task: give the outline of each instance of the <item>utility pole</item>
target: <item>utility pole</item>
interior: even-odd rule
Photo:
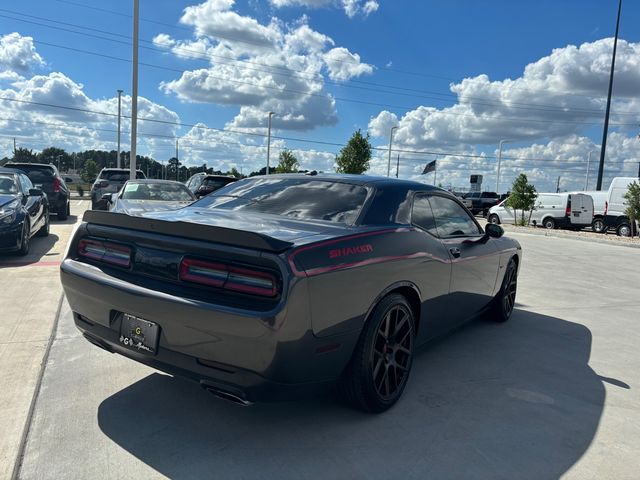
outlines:
[[[16,150],[16,139],[17,138],[13,137],[13,152],[15,158]]]
[[[271,130],[271,121],[272,117],[274,114],[274,112],[268,112],[268,134],[267,155],[266,175],[269,175],[270,163],[270,150]]]
[[[589,178],[590,168],[590,164],[593,151],[589,151],[588,155],[587,168],[586,177],[585,182],[584,191],[587,191],[588,189]]]
[[[132,53],[132,83],[131,128],[130,178],[132,180],[136,178],[137,139],[137,125],[138,103],[138,56],[139,34],[139,0],[133,0],[133,30]]]
[[[116,167],[121,169],[121,161],[120,157],[121,147],[121,98],[123,90],[119,89],[117,90],[118,96],[118,109],[117,132],[117,156]]]
[[[556,193],[559,193],[560,191],[560,186],[559,188],[560,184],[561,176],[558,176],[557,181]]]
[[[620,20],[622,0],[619,0],[613,50],[610,74],[608,90],[608,94],[603,132],[603,136],[600,153],[600,158],[597,181],[596,190],[600,191],[602,188],[602,184],[605,158],[606,154],[606,145],[608,133],[610,110],[612,95],[612,90],[614,77],[615,63]]]
[[[434,181],[433,185],[436,186],[437,186],[436,182],[437,174],[437,155],[436,155],[434,167]]]
[[[391,161],[391,154],[394,131],[397,130],[398,126],[393,126],[390,131],[390,136],[388,154],[388,162],[387,177],[391,176],[390,175]]]
[[[397,158],[397,165],[396,174],[396,178],[399,178],[399,164],[400,156],[398,153]]]
[[[179,148],[178,144],[179,140],[177,138],[176,141],[176,181],[179,181]]]
[[[502,153],[502,151],[504,143],[508,143],[510,141],[508,140],[500,140],[499,144],[499,148],[498,161],[497,168],[496,189],[496,193],[499,193],[500,175]]]

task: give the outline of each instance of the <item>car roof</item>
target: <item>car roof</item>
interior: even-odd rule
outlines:
[[[6,165],[18,167],[22,168],[25,167],[43,167],[55,169],[55,165],[49,164],[34,163],[20,162],[10,162],[6,164]]]
[[[0,173],[9,174],[25,174],[24,172],[18,169],[14,169],[10,168],[0,167]]]
[[[384,187],[399,188],[424,190],[446,191],[437,187],[428,184],[410,180],[398,179],[390,177],[373,176],[367,175],[343,174],[337,174],[319,173],[317,174],[279,174],[269,175],[269,177],[278,178],[305,178],[309,181],[318,180],[354,184],[352,185],[372,186],[386,188]],[[248,177],[251,178],[258,178],[263,176]]]
[[[130,172],[130,169],[126,168],[125,168],[105,167],[101,169],[101,172],[105,171],[122,172]],[[136,169],[136,172],[140,172],[145,173],[141,171],[143,170],[137,169]]]
[[[152,179],[136,179],[134,180],[130,180],[126,182],[128,183],[151,184],[176,184],[180,185],[184,187],[184,183],[172,180]]]

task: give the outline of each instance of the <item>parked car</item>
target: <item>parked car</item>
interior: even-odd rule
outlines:
[[[19,170],[25,173],[35,187],[43,191],[47,197],[50,213],[56,214],[58,219],[62,221],[66,220],[70,214],[70,191],[57,169],[54,165],[48,164],[25,163],[12,162],[5,164],[5,167]]]
[[[33,235],[45,236],[49,235],[49,206],[47,198],[42,190],[35,188],[29,178],[20,170],[0,168],[0,252],[16,252],[21,256],[28,255],[30,247],[30,240]]]
[[[607,197],[605,205],[604,222],[604,232],[610,229],[614,229],[619,236],[631,236],[631,224],[630,219],[625,215],[626,205],[626,201],[624,197],[628,190],[629,185],[634,182],[640,182],[638,177],[614,177],[607,192]]]
[[[176,210],[196,201],[195,196],[180,182],[165,180],[129,180],[124,185],[120,192],[113,194],[105,194],[102,198],[108,202],[110,211],[130,215],[139,215],[144,212],[164,210]]]
[[[88,211],[74,236],[61,267],[61,279],[76,325],[90,343],[167,372],[191,378],[216,395],[243,405],[258,400],[288,399],[304,390],[338,384],[342,393],[353,404],[372,413],[386,410],[398,400],[407,382],[416,347],[451,330],[483,311],[498,323],[508,320],[514,308],[521,248],[517,241],[502,236],[502,228],[492,224],[483,229],[457,198],[440,189],[415,182],[355,175],[273,175],[244,179],[179,210],[147,213],[134,217],[108,212]]]
[[[130,178],[130,169],[108,168],[103,168],[91,188],[91,208],[94,210],[108,210],[108,205],[105,199],[103,198],[105,194],[115,193],[119,191],[122,187]],[[136,179],[146,179],[145,174],[140,170],[136,170]]]
[[[474,215],[481,213],[485,216],[487,216],[489,209],[499,203],[500,197],[496,192],[488,192],[472,192],[464,196],[463,203]]]
[[[238,179],[230,176],[214,175],[203,173],[197,173],[188,179],[185,186],[198,198],[205,196],[229,184],[237,181]]]
[[[588,195],[583,194],[555,193],[539,193],[532,212],[525,212],[525,218],[530,220],[532,224],[550,229],[559,228],[584,228],[591,225],[593,218],[593,199]],[[515,222],[515,211],[507,205],[505,200],[489,210],[488,221],[493,224],[510,223]]]
[[[607,192],[605,191],[578,191],[569,193],[574,194],[580,194],[589,195],[593,201],[593,219],[591,225],[591,227],[594,232],[601,233],[605,232],[604,221],[604,215],[606,206]]]

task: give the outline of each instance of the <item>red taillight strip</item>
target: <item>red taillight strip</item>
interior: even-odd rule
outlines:
[[[180,280],[187,281],[217,287],[222,287],[225,283],[228,277],[228,267],[222,264],[207,262],[194,259],[183,259],[180,265]],[[220,272],[219,276],[215,276],[214,272]]]
[[[124,267],[129,267],[131,263],[131,257],[132,249],[126,246],[112,243],[89,239],[83,239],[79,241],[78,250],[78,254],[87,258]]]
[[[218,263],[188,258],[184,258],[180,265],[180,280],[245,293],[266,296],[276,296],[278,292],[276,277],[270,273]]]

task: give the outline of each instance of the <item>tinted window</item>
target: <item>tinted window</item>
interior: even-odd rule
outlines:
[[[438,234],[434,217],[430,203],[427,196],[416,196],[414,200],[412,211],[412,224],[413,224],[425,230],[435,236],[438,236]]]
[[[127,200],[167,201],[173,201],[184,202],[193,201],[194,198],[190,191],[182,184],[146,183],[137,183],[133,182],[126,185],[122,194],[121,198]]]
[[[53,182],[55,176],[55,172],[53,168],[47,167],[39,167],[19,166],[18,169],[26,173],[32,183],[36,184],[49,183]]]
[[[499,198],[498,194],[494,192],[483,192],[481,196],[483,197],[481,198]]]
[[[18,188],[13,174],[0,174],[0,194],[14,194],[18,193]]]
[[[201,187],[210,190],[216,190],[230,183],[234,182],[234,179],[216,178],[209,177],[204,179],[202,183]]]
[[[451,199],[445,197],[433,196],[429,199],[435,220],[438,233],[440,237],[463,236],[471,236],[480,234],[481,232],[474,220],[469,215],[458,203]]]
[[[100,174],[99,178],[103,180],[107,180],[111,182],[124,182],[128,181],[130,176],[129,172],[109,170],[103,170]],[[145,175],[140,171],[136,171],[136,179],[146,179]]]
[[[308,220],[321,220],[349,224],[355,222],[367,197],[367,189],[363,186],[329,181],[285,178],[261,178],[243,180],[232,183],[197,202],[195,206],[210,208],[218,208],[243,212],[264,213]]]

